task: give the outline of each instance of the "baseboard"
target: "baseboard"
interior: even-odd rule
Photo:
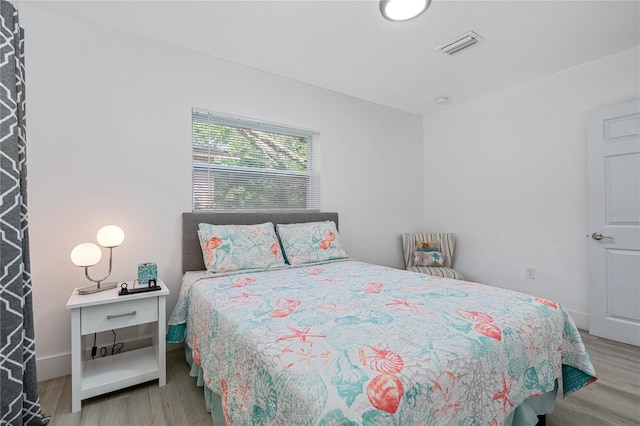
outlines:
[[[583,330],[588,331],[589,329],[589,314],[587,313],[579,312],[568,310],[567,310],[574,322],[577,328]]]
[[[38,381],[39,382],[71,374],[71,354],[69,353],[62,354],[46,357],[36,358],[36,365]]]

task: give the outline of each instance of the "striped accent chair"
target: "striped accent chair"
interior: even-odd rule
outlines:
[[[402,243],[405,265],[407,270],[413,271],[446,278],[463,279],[463,275],[455,271],[452,267],[455,245],[455,234],[451,233],[406,233],[402,235]],[[440,250],[444,255],[444,266],[415,266],[414,258],[417,243],[424,241],[440,241]]]

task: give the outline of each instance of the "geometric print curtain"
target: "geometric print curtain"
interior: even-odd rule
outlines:
[[[0,229],[1,242],[0,247],[0,425],[44,425],[48,420],[42,416],[39,401],[37,383],[31,285],[27,220],[26,185],[25,113],[24,44],[23,30],[19,27],[17,10],[8,1],[0,0]]]

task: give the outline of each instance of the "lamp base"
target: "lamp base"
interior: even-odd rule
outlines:
[[[91,294],[99,292],[116,288],[118,282],[101,282],[99,289],[97,284],[89,286],[78,288],[77,291],[79,295]]]

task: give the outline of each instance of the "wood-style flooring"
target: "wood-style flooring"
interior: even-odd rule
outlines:
[[[188,376],[188,369],[182,349],[167,352],[167,386],[160,388],[154,381],[83,401],[81,413],[71,413],[71,376],[64,376],[39,383],[40,402],[44,414],[52,416],[50,426],[95,425],[113,426],[166,425],[212,425],[211,418],[205,409],[202,389],[196,386],[196,379]],[[582,333],[583,340],[595,366],[598,377],[597,382],[571,395],[565,401],[560,394],[554,412],[547,416],[547,426],[624,425],[640,425],[640,348],[595,337]]]

